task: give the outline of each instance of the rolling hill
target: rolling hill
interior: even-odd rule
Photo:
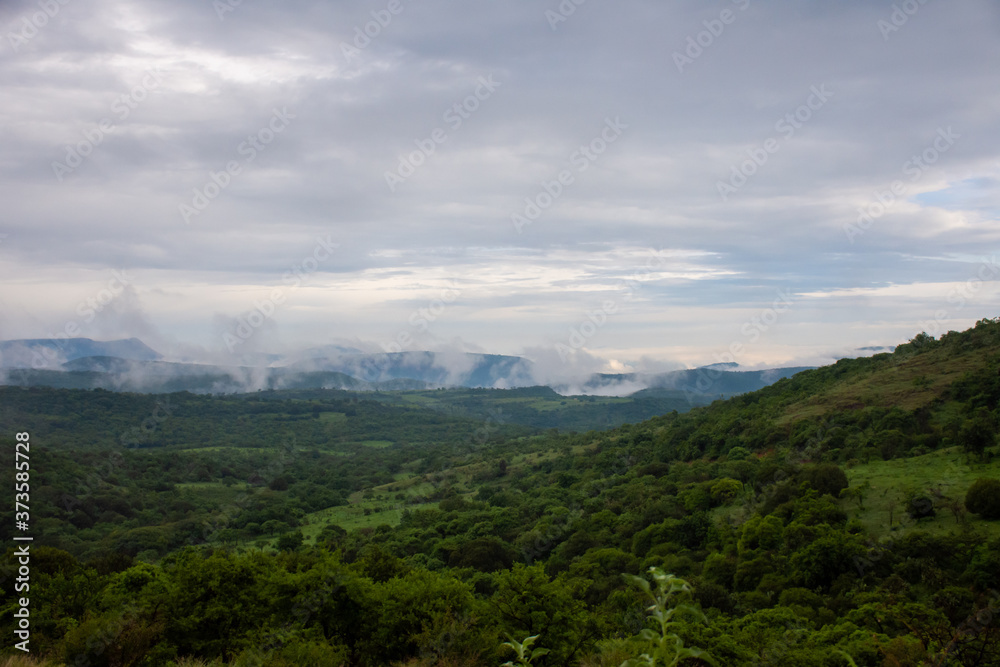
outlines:
[[[95,629],[123,622],[114,610],[127,599],[131,615],[101,650],[115,656],[137,649],[185,659],[241,665],[265,652],[273,664],[501,665],[503,639],[536,637],[539,665],[615,665],[650,649],[641,631],[651,600],[621,577],[668,571],[688,583],[673,592],[705,613],[676,615],[669,639],[707,650],[719,665],[993,665],[1000,661],[1000,628],[988,622],[1000,598],[1000,515],[966,497],[978,480],[1000,480],[996,427],[1000,416],[1000,320],[981,320],[974,329],[933,338],[922,334],[891,352],[803,371],[753,392],[602,431],[557,433],[472,415],[486,406],[522,414],[595,409],[611,399],[560,396],[550,389],[390,392],[385,396],[319,389],[256,392],[246,395],[147,394],[0,387],[0,419],[32,433],[32,509],[39,566],[32,571],[34,641],[52,655],[84,654]],[[0,537],[11,538],[13,507],[0,520]],[[9,467],[0,483],[15,484]]]

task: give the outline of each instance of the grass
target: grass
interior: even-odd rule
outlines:
[[[936,349],[895,363],[891,363],[845,381],[838,382],[832,390],[819,393],[787,406],[775,423],[782,425],[835,412],[859,408],[870,405],[893,406],[908,412],[927,405],[938,399],[950,385],[968,372],[982,369],[984,357],[991,353],[983,350],[974,350],[961,354],[945,349]]]
[[[394,444],[392,441],[382,440],[367,440],[359,442],[363,446],[373,448],[386,448],[390,447]]]
[[[630,403],[632,399],[625,397],[601,397],[597,400],[582,399],[580,398],[567,396],[563,397],[558,400],[539,398],[531,399],[510,399],[511,402],[522,402],[526,407],[530,407],[542,412],[550,412],[576,406],[584,406],[601,405],[621,403]]]
[[[970,464],[956,446],[911,458],[886,461],[875,461],[846,470],[851,490],[868,485],[863,498],[863,510],[855,497],[841,499],[841,505],[851,518],[858,518],[870,533],[881,536],[891,533],[897,536],[916,529],[938,534],[948,533],[960,527],[954,515],[941,502],[950,499],[964,504],[965,493],[975,480],[984,477],[1000,478],[1000,459],[987,464],[978,463]],[[915,491],[936,498],[937,516],[915,522],[906,515],[905,498]],[[982,520],[977,515],[967,514],[965,520],[968,526],[986,531],[992,537],[1000,537],[1000,522]],[[890,527],[890,513],[893,521]]]
[[[335,412],[323,412],[319,414],[318,420],[322,423],[327,424],[339,424],[347,421],[347,417],[345,413]]]
[[[397,500],[368,499],[342,506],[328,508],[305,515],[310,523],[299,528],[307,540],[314,540],[327,524],[336,524],[348,531],[360,528],[373,528],[383,524],[395,527],[399,525],[404,509],[416,510],[437,507],[437,502],[410,504]],[[366,509],[369,513],[365,514]]]
[[[271,451],[277,451],[282,448],[274,446],[264,446],[260,447],[250,446],[208,446],[204,447],[190,447],[175,449],[169,451],[182,452],[248,452]]]
[[[64,663],[47,660],[33,657],[29,655],[16,655],[12,656],[0,657],[0,667],[61,667]]]
[[[553,412],[571,407],[627,403],[634,400],[626,397],[601,397],[515,395],[494,394],[487,390],[475,389],[462,389],[458,390],[438,390],[407,392],[383,392],[382,396],[389,402],[416,407],[428,408],[455,414],[465,414],[469,416],[482,416],[483,411],[499,408],[502,412],[505,406],[515,406],[519,408],[536,410],[540,413]]]
[[[440,488],[440,478],[436,484],[434,479],[443,474],[452,489],[469,500],[477,491],[480,483],[476,481],[477,474],[492,468],[495,461],[479,461],[452,467],[446,471],[424,474],[398,473],[393,482],[351,493],[347,505],[326,508],[306,515],[307,524],[300,528],[307,541],[313,541],[327,524],[336,524],[348,531],[363,528],[374,528],[380,525],[399,526],[404,509],[414,510],[436,508],[439,502],[412,502],[418,498],[424,498]],[[508,471],[513,472],[522,467],[532,466],[547,460],[554,460],[564,455],[559,449],[547,449],[539,451],[512,455],[508,461]],[[572,452],[577,455],[594,450],[594,444],[572,446]],[[360,444],[368,446],[387,446],[393,444],[387,441],[367,441]]]
[[[401,402],[425,407],[439,404],[441,401],[431,396],[424,394],[415,392],[413,393],[405,393],[400,395]]]
[[[426,497],[438,488],[430,481],[430,475],[417,475],[410,473],[400,473],[393,482],[355,492],[350,495],[347,505],[326,508],[306,515],[307,525],[300,527],[306,540],[314,540],[327,524],[336,524],[348,531],[360,528],[372,528],[385,524],[392,526],[399,525],[404,509],[425,509],[437,506],[437,502],[412,502],[417,498]],[[467,470],[460,470],[456,477],[455,487],[461,489],[471,481],[472,474]]]
[[[372,528],[385,524],[392,526],[399,525],[404,509],[417,510],[437,507],[438,502],[412,502],[418,498],[424,498],[440,488],[440,478],[436,484],[433,480],[443,475],[452,489],[468,498],[476,493],[479,483],[475,481],[476,475],[492,467],[494,462],[476,462],[452,467],[445,471],[425,474],[399,473],[392,482],[352,493],[346,505],[327,508],[306,515],[307,524],[300,529],[307,540],[314,539],[327,524],[335,524],[347,530],[362,528]],[[560,457],[562,453],[554,449],[535,453],[514,455],[509,462],[508,470],[513,471],[522,466],[528,466]],[[368,446],[384,447],[393,444],[388,441],[366,441],[360,444]],[[573,447],[574,453],[579,454],[593,448],[589,445]]]

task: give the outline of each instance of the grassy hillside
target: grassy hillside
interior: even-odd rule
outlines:
[[[856,410],[870,406],[884,406],[906,411],[937,407],[942,402],[966,398],[962,393],[953,394],[951,388],[964,379],[983,378],[996,368],[1000,352],[1000,343],[989,331],[973,331],[942,336],[941,341],[919,338],[892,353],[844,364],[848,370],[842,375],[827,369],[817,369],[810,373],[830,383],[811,396],[801,398],[786,406],[780,421],[788,423],[807,417],[820,417],[842,411]]]
[[[446,405],[479,410],[489,397],[477,394],[395,393],[384,402],[271,394],[240,398],[178,397],[170,418],[153,422],[144,448],[123,449],[107,434],[155,415],[153,398],[93,391],[6,390],[3,422],[25,424],[39,437],[32,463],[33,519],[42,551],[32,612],[38,649],[56,659],[117,657],[125,664],[183,664],[183,660],[219,660],[218,664],[499,665],[512,656],[500,643],[532,636],[549,653],[531,662],[539,667],[613,665],[652,649],[642,630],[649,601],[622,578],[657,567],[685,578],[692,587],[680,593],[706,614],[679,615],[672,631],[686,643],[707,649],[718,664],[834,667],[943,664],[978,666],[1000,664],[1000,626],[975,620],[993,616],[1000,602],[1000,519],[965,507],[964,498],[974,480],[1000,478],[996,428],[1000,418],[1000,321],[983,320],[973,329],[933,339],[922,335],[890,354],[851,360],[798,374],[752,394],[605,430],[558,434],[473,418]],[[512,411],[586,409],[588,401],[552,406],[552,397],[497,394]],[[97,654],[86,640],[108,627],[122,627]]]
[[[1000,394],[1000,324],[984,319],[972,330],[948,333],[937,340],[921,335],[892,353],[865,358],[841,360],[831,366],[805,371],[753,393],[714,403],[682,419],[654,418],[642,428],[663,446],[660,457],[689,459],[700,455],[719,456],[736,446],[759,452],[787,446],[806,451],[810,459],[847,463],[850,459],[868,460],[875,456],[890,459],[910,453],[917,454],[962,443],[962,427],[976,416],[992,424]]]
[[[1000,538],[1000,522],[983,518],[965,511],[963,505],[965,493],[976,479],[986,477],[1000,479],[1000,457],[988,462],[970,461],[969,456],[955,446],[919,456],[887,461],[874,461],[853,467],[846,471],[852,493],[845,494],[840,504],[850,517],[858,519],[869,534],[877,535],[891,534],[894,539],[915,531],[923,531],[937,535],[945,535],[958,530],[980,531],[992,538]],[[935,515],[913,520],[907,513],[907,498],[924,493],[935,503]]]

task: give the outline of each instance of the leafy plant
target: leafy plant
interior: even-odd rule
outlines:
[[[679,594],[686,595],[691,593],[692,588],[688,582],[673,575],[664,573],[660,568],[650,567],[649,572],[656,584],[655,591],[646,578],[629,575],[624,576],[646,593],[653,603],[648,609],[650,613],[648,618],[654,620],[659,627],[659,632],[646,628],[636,636],[650,648],[637,658],[626,660],[620,667],[658,667],[662,665],[673,667],[688,658],[698,658],[713,665],[715,661],[703,650],[692,647],[685,647],[683,639],[671,630],[680,622],[673,619],[680,613],[687,612],[707,623],[707,619],[702,612],[689,603],[681,602],[670,607],[672,597]]]
[[[536,635],[525,638],[523,642],[519,642],[511,637],[509,637],[510,641],[504,642],[501,646],[511,648],[517,655],[517,663],[510,661],[503,663],[502,667],[530,667],[534,659],[541,657],[549,653],[549,649],[541,648],[531,649],[532,644],[536,641],[539,635]]]
[[[834,652],[844,657],[850,667],[857,667],[856,663],[851,656],[851,655],[844,651],[839,649],[835,649]]]
[[[1000,519],[1000,480],[988,478],[982,478],[975,481],[966,494],[965,507],[971,512],[979,515],[985,519]]]

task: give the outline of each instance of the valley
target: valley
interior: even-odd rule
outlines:
[[[685,597],[705,614],[683,616],[671,634],[727,665],[841,665],[928,664],[946,654],[950,664],[987,665],[1000,658],[1000,630],[991,624],[961,635],[966,620],[994,612],[1000,587],[1000,516],[968,510],[967,491],[980,479],[1000,480],[997,421],[1000,392],[1000,320],[982,320],[972,329],[935,339],[922,334],[893,351],[799,372],[759,389],[691,407],[681,391],[651,390],[624,397],[564,396],[546,387],[512,389],[456,388],[363,391],[306,387],[239,394],[139,393],[15,386],[0,387],[0,421],[32,433],[32,484],[37,580],[32,581],[36,640],[55,665],[83,654],[100,664],[244,665],[258,659],[274,665],[499,665],[512,656],[502,642],[530,638],[549,652],[531,665],[615,665],[647,649],[641,631],[647,603],[625,578],[658,568],[690,582]],[[100,653],[85,644],[102,627],[114,627]],[[3,536],[9,540],[13,509],[4,508]]]

